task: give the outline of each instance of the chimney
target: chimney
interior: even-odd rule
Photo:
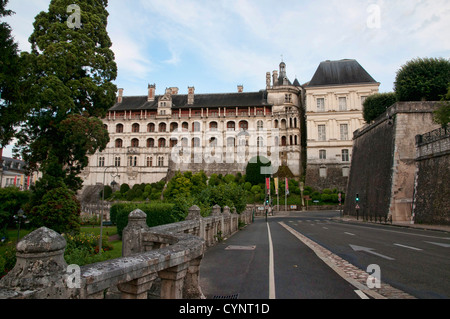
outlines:
[[[273,86],[276,86],[278,82],[277,83],[278,79],[278,72],[279,71],[275,70],[273,72]]]
[[[151,102],[155,100],[155,94],[156,86],[155,84],[151,85],[149,83],[148,88],[148,101]]]
[[[243,91],[243,85],[239,85],[237,86],[238,92],[238,93],[242,93]]]
[[[180,90],[176,87],[172,87],[170,88],[171,90],[171,94],[173,95],[177,95],[179,91]]]
[[[188,105],[193,105],[194,103],[194,97],[195,87],[188,87]]]
[[[123,99],[123,93],[124,89],[123,88],[119,88],[118,91],[118,96],[117,103],[122,103]]]
[[[271,79],[270,72],[267,72],[266,75],[266,89],[270,89],[271,83]]]

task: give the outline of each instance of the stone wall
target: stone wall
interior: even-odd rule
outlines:
[[[348,176],[343,176],[343,171],[344,167],[350,167],[350,163],[345,165],[337,164],[328,164],[324,165],[308,163],[306,173],[306,180],[307,186],[310,186],[317,190],[321,191],[325,189],[330,189],[332,190],[336,188],[340,191],[345,191],[347,187],[348,180]],[[326,169],[326,177],[320,177],[320,170],[322,166]]]
[[[215,206],[210,217],[202,218],[198,207],[192,206],[186,221],[150,228],[146,224],[146,214],[138,209],[129,214],[129,222],[123,233],[123,257],[107,261],[80,267],[76,265],[67,265],[64,259],[66,241],[61,235],[47,228],[43,227],[24,237],[17,246],[17,262],[13,270],[0,280],[0,299],[103,299],[108,291],[117,290],[123,299],[148,299],[148,292],[156,281],[160,283],[159,297],[165,299],[193,299],[204,298],[198,283],[200,264],[206,247],[214,244],[238,230],[240,221],[247,224],[252,222],[251,210],[238,215],[231,212],[227,206],[221,212],[221,207]]]
[[[355,195],[360,194],[359,215],[363,215],[384,218],[394,221],[410,221],[412,217],[412,203],[414,191],[414,183],[416,170],[415,163],[415,135],[423,134],[438,127],[432,120],[433,116],[432,112],[438,107],[438,102],[399,102],[392,106],[372,124],[354,132],[354,142],[352,162],[346,197],[345,214],[356,215]]]
[[[449,181],[450,171],[450,130],[439,129],[424,135],[420,135],[416,138],[417,146],[416,169],[417,174],[415,186],[413,211],[414,215],[414,220],[416,223],[431,224],[441,224],[450,225],[450,185]]]

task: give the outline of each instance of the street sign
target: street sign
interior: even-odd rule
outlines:
[[[356,205],[356,209],[360,209],[359,205]]]

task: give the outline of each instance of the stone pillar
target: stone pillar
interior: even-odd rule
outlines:
[[[224,224],[222,228],[223,228],[222,231],[224,237],[230,235],[231,233],[231,218],[230,207],[226,206],[223,209],[223,224]]]
[[[184,283],[184,287],[183,298],[186,299],[206,299],[202,292],[199,283],[199,274],[200,266],[203,256],[198,257],[198,258],[191,260],[188,267],[187,272]]]
[[[146,214],[142,210],[136,209],[129,214],[128,219],[128,225],[124,229],[122,235],[122,256],[125,257],[138,253],[146,251],[145,247],[143,242],[141,233],[147,231],[149,228],[146,223]]]
[[[185,220],[196,220],[201,218],[200,209],[198,206],[195,205],[191,207],[190,206],[188,215]]]
[[[9,290],[14,290],[17,298],[50,299],[61,299],[74,298],[79,289],[69,289],[67,282],[67,264],[64,259],[64,253],[66,245],[66,241],[61,235],[54,231],[45,227],[41,227],[26,236],[18,243],[16,255],[17,259],[15,267],[0,281],[0,287]]]
[[[180,265],[170,268],[163,270],[158,273],[161,280],[161,299],[183,299],[184,280],[188,270],[187,269],[189,265],[188,262]]]
[[[121,293],[121,299],[148,299],[148,292],[152,286],[153,282],[157,277],[157,273],[154,273],[131,281],[126,283],[119,284],[117,287]]]

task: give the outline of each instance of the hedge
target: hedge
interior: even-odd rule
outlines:
[[[129,213],[136,209],[140,209],[147,214],[147,219],[146,221],[148,226],[152,227],[172,223],[180,221],[174,214],[174,204],[152,203],[148,204],[136,203],[122,203],[113,205],[110,210],[111,219],[117,226],[117,231],[120,236],[122,236],[123,229],[127,226],[128,222],[128,217]]]

